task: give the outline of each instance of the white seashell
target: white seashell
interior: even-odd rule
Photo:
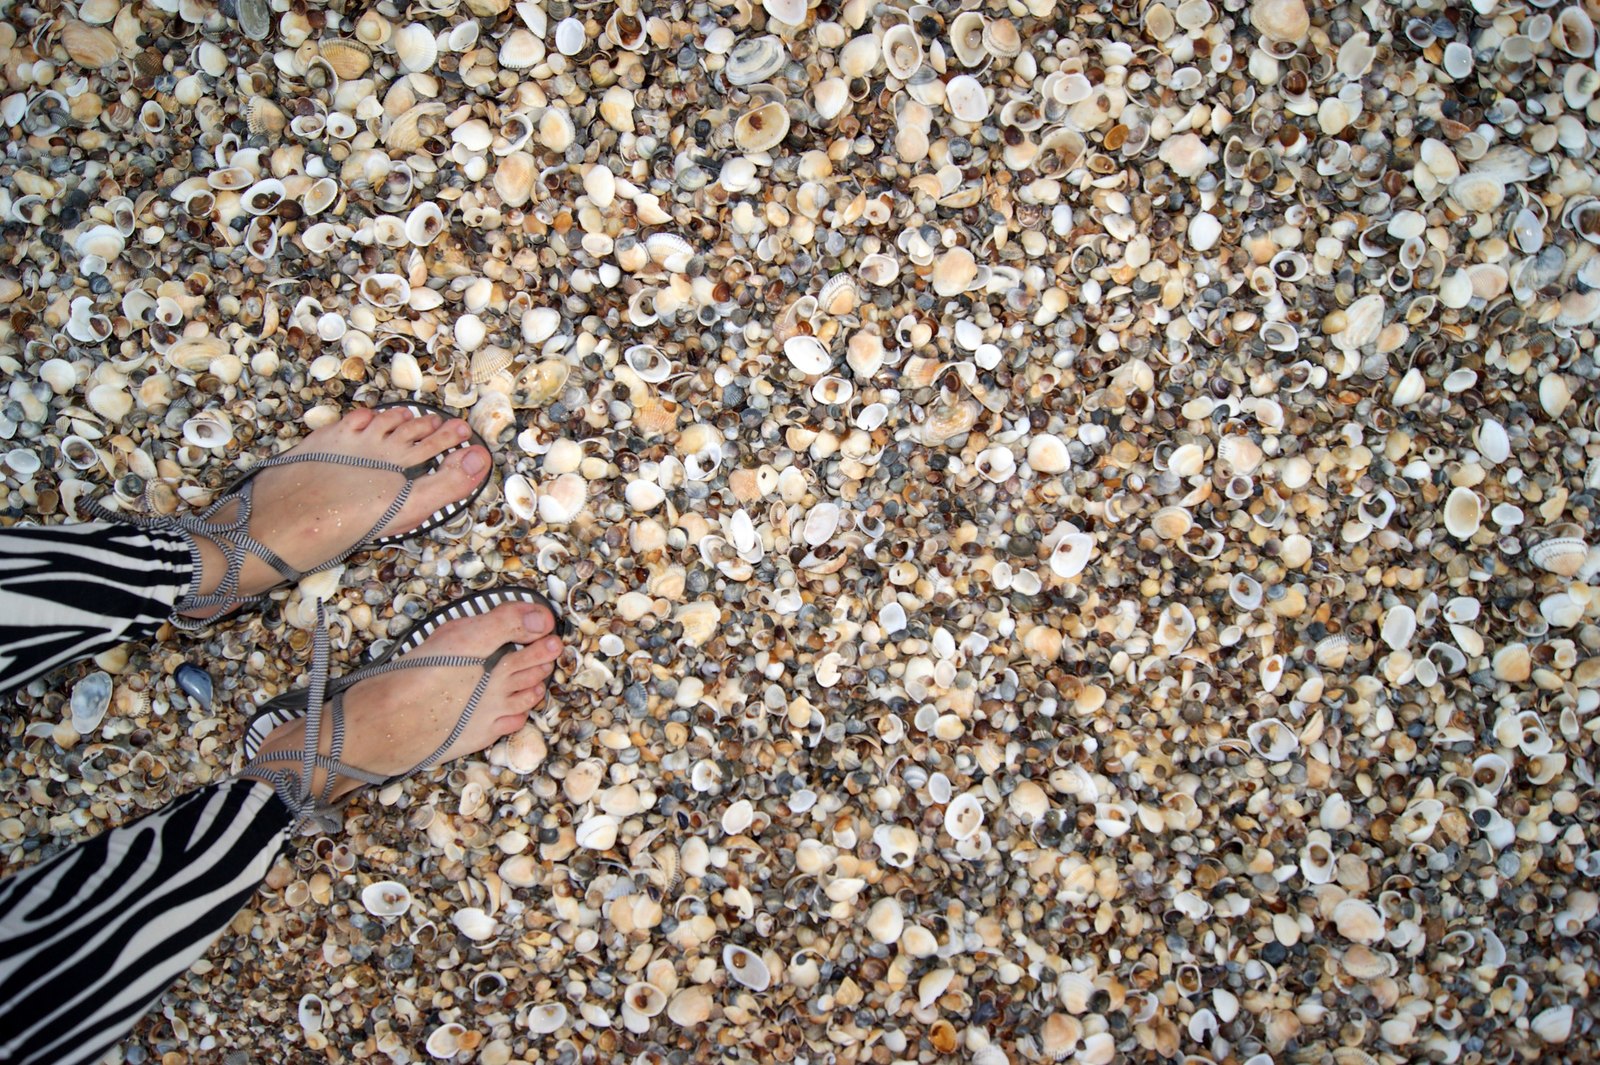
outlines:
[[[616,844],[620,827],[620,823],[616,817],[606,814],[595,814],[583,821],[576,827],[575,836],[578,847],[602,851],[609,850]]]
[[[945,95],[946,107],[954,117],[964,122],[979,123],[990,113],[990,103],[982,84],[974,77],[962,74],[953,78],[946,84]]]
[[[517,473],[504,478],[503,492],[506,506],[519,520],[530,523],[534,520],[538,507],[538,496],[531,482],[523,474]]]
[[[395,30],[390,42],[402,70],[409,73],[427,71],[436,64],[438,56],[438,44],[433,32],[425,25],[418,23],[410,23]]]
[[[1268,718],[1252,723],[1247,729],[1247,736],[1253,750],[1268,761],[1277,762],[1286,760],[1298,750],[1300,745],[1299,738],[1288,725],[1276,718]]]
[[[1482,511],[1480,498],[1469,488],[1456,486],[1447,497],[1443,518],[1445,527],[1453,536],[1463,540],[1471,538],[1478,530],[1481,523]]]
[[[213,449],[225,446],[234,438],[230,419],[222,411],[202,411],[188,420],[183,424],[183,436],[187,442],[198,447]]]
[[[629,506],[641,513],[648,512],[660,506],[665,500],[665,491],[653,481],[641,479],[630,481],[624,489],[624,497]]]
[[[1410,606],[1396,605],[1385,612],[1380,631],[1380,635],[1387,646],[1396,651],[1408,648],[1417,630],[1417,621],[1415,612]]]
[[[564,473],[543,487],[539,496],[538,511],[541,522],[553,525],[563,525],[571,523],[583,509],[587,499],[588,484],[579,473]]]
[[[1547,1043],[1564,1043],[1571,1035],[1574,1017],[1574,1007],[1569,1003],[1546,1008],[1533,1017],[1530,1023],[1530,1027],[1534,1034]]]
[[[754,809],[749,800],[740,799],[730,804],[720,819],[720,824],[724,832],[728,835],[739,835],[746,831],[753,821]]]
[[[460,1024],[451,1022],[434,1029],[425,1042],[425,1048],[432,1057],[443,1060],[448,1060],[460,1052],[462,1044],[462,1038],[466,1033],[466,1028]]]
[[[954,840],[966,840],[975,834],[984,824],[984,811],[977,797],[971,791],[955,797],[947,806],[944,817],[944,829]]]
[[[303,1032],[308,1034],[320,1032],[326,1023],[326,1005],[323,999],[314,994],[305,994],[299,1000],[297,1012],[299,1024]]]
[[[532,1007],[528,1012],[526,1021],[528,1029],[532,1034],[550,1034],[556,1032],[568,1023],[569,1013],[565,1005],[559,1002],[549,1002]]]
[[[826,346],[813,336],[799,335],[790,338],[784,342],[784,352],[792,365],[809,375],[818,375],[827,373],[833,367],[833,361]]]
[[[902,81],[909,81],[922,65],[923,51],[921,42],[914,28],[908,23],[899,23],[884,32],[881,41],[881,49],[885,65],[891,75]]]
[[[444,215],[437,203],[428,200],[414,208],[407,217],[405,224],[406,237],[411,244],[421,247],[431,244],[443,231],[445,227]]]
[[[1056,576],[1066,579],[1078,576],[1085,568],[1093,552],[1094,544],[1092,536],[1078,532],[1074,529],[1060,539],[1052,550],[1050,561],[1051,570]]]
[[[1070,455],[1066,444],[1061,438],[1052,434],[1045,433],[1037,435],[1029,441],[1026,454],[1028,466],[1036,472],[1051,475],[1063,473],[1070,469],[1071,464]]]
[[[1483,459],[1492,464],[1498,465],[1507,461],[1511,454],[1509,437],[1503,425],[1497,419],[1489,418],[1483,421],[1478,428],[1475,439],[1476,446]]]
[[[570,57],[580,54],[586,43],[586,34],[583,21],[575,17],[567,17],[557,24],[554,38],[557,50],[561,55]]]
[[[762,992],[768,989],[771,981],[770,970],[760,956],[745,948],[732,944],[724,946],[722,957],[723,967],[734,981],[755,992]]]
[[[363,889],[361,897],[362,903],[367,912],[373,916],[386,919],[398,917],[406,913],[410,908],[412,896],[406,886],[395,881],[385,880],[375,882]]]
[[[796,26],[803,25],[806,19],[808,5],[805,0],[763,0],[762,6],[770,18],[789,25]]]
[[[1230,579],[1228,588],[1231,601],[1242,610],[1251,611],[1259,607],[1262,600],[1262,588],[1258,581],[1246,574],[1237,574]]]
[[[470,939],[480,942],[493,938],[499,930],[499,923],[481,908],[471,907],[456,911],[452,916],[451,921],[461,933]]]

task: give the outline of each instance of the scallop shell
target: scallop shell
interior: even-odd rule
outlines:
[[[1588,547],[1580,538],[1563,536],[1542,540],[1529,546],[1527,553],[1530,560],[1541,569],[1562,576],[1571,577],[1577,575],[1583,566],[1588,554]]]

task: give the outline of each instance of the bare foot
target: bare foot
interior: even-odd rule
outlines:
[[[458,655],[484,659],[509,642],[522,646],[499,661],[467,727],[442,755],[441,762],[480,751],[521,728],[532,710],[546,697],[546,685],[562,647],[550,611],[542,606],[514,602],[481,615],[449,621],[428,636],[420,646],[393,661],[424,655]],[[409,772],[450,736],[483,672],[478,667],[420,667],[376,676],[359,682],[343,694],[346,744],[340,758],[347,765],[387,777]],[[305,721],[300,718],[280,726],[266,738],[256,758],[285,752],[294,762],[276,761],[268,768],[287,768],[299,760],[304,749]],[[334,801],[363,785],[361,781],[341,776],[335,782],[332,795]],[[319,734],[319,753],[331,753],[332,728],[324,724]],[[320,796],[324,774],[318,770],[310,792]]]
[[[318,462],[303,462],[264,470],[253,479],[250,535],[297,570],[309,570],[344,551],[362,539],[393,502],[405,481],[399,473]],[[381,411],[357,410],[306,437],[287,453],[329,453],[370,458],[406,467],[423,464],[467,439],[470,428],[460,419],[443,420],[435,414],[416,415],[400,407]],[[488,475],[492,459],[484,447],[475,446],[452,453],[437,469],[417,480],[403,509],[373,536],[391,536],[417,528],[437,511],[471,492]],[[283,582],[283,577],[265,562],[249,554],[243,564],[238,595],[255,596]],[[216,592],[227,572],[226,560],[220,549],[204,537],[199,539],[202,565],[198,595]],[[223,524],[237,518],[237,504],[222,509],[212,520]],[[208,607],[188,612],[191,617],[207,618],[220,608]]]

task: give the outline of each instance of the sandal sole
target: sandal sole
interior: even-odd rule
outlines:
[[[432,633],[449,621],[484,614],[506,603],[525,602],[545,606],[555,619],[554,635],[566,635],[568,625],[547,597],[528,587],[504,586],[462,597],[447,603],[413,624],[376,657],[371,657],[366,666],[380,665],[419,646]],[[268,735],[282,725],[305,716],[306,688],[300,688],[268,701],[252,718],[245,732],[242,745],[246,763],[254,758]]]

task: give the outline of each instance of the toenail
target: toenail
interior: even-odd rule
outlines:
[[[475,475],[483,472],[488,468],[489,460],[487,453],[475,449],[468,452],[463,458],[462,467],[467,473]]]
[[[561,641],[557,638],[552,636],[543,640],[541,646],[542,650],[552,653],[558,652],[561,648]]]

